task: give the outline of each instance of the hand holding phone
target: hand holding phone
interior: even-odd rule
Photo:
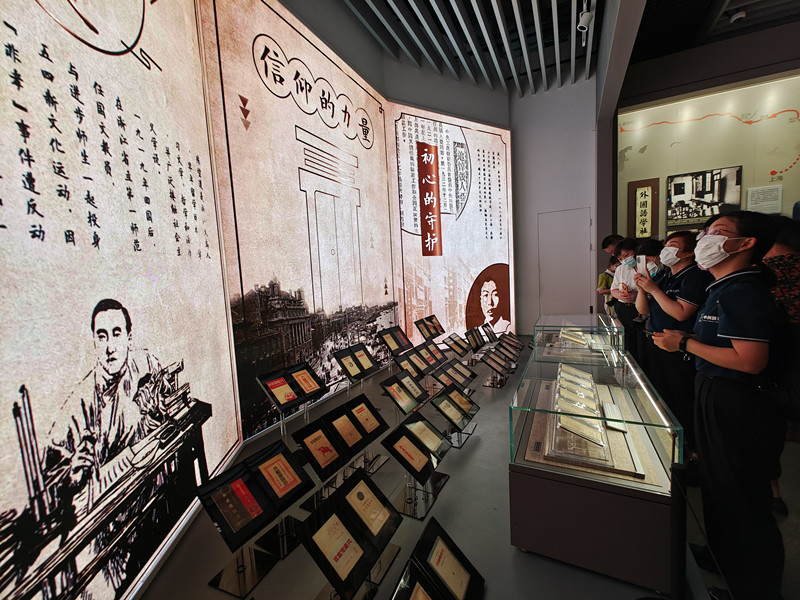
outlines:
[[[647,266],[647,259],[645,255],[636,255],[636,271],[640,274],[644,276],[649,276],[649,272]]]

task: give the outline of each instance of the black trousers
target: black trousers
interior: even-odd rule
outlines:
[[[685,446],[690,452],[694,452],[696,447],[694,429],[695,381],[696,373],[694,357],[690,356],[690,360],[685,360],[683,352],[667,352],[656,346],[651,337],[646,336],[645,346],[648,359],[643,369],[653,385],[684,429]]]
[[[769,464],[773,459],[774,439],[781,427],[781,419],[774,407],[774,399],[766,392],[740,381],[698,373],[696,380],[696,397],[695,426],[700,469],[704,519],[709,544],[735,600],[771,600],[779,598],[784,565],[784,548],[781,534],[771,509],[771,498]]]
[[[638,353],[638,332],[641,328],[632,320],[639,315],[634,303],[628,303],[618,302],[615,306],[617,317],[624,327],[625,341],[625,350],[631,354],[635,361],[639,362]]]

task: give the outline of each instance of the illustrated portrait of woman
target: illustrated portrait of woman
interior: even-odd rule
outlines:
[[[509,271],[508,263],[496,263],[485,268],[478,276],[472,284],[467,300],[466,307],[465,324],[467,329],[484,324],[489,324],[496,333],[503,333],[511,330]]]

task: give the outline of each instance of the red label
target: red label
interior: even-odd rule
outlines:
[[[430,144],[417,142],[417,158],[419,185],[420,217],[420,225],[422,249],[422,256],[442,256],[441,222],[438,156],[438,147]]]

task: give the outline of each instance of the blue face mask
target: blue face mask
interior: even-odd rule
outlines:
[[[621,261],[621,265],[630,268],[635,268],[636,266],[636,260],[635,256],[631,256]]]

